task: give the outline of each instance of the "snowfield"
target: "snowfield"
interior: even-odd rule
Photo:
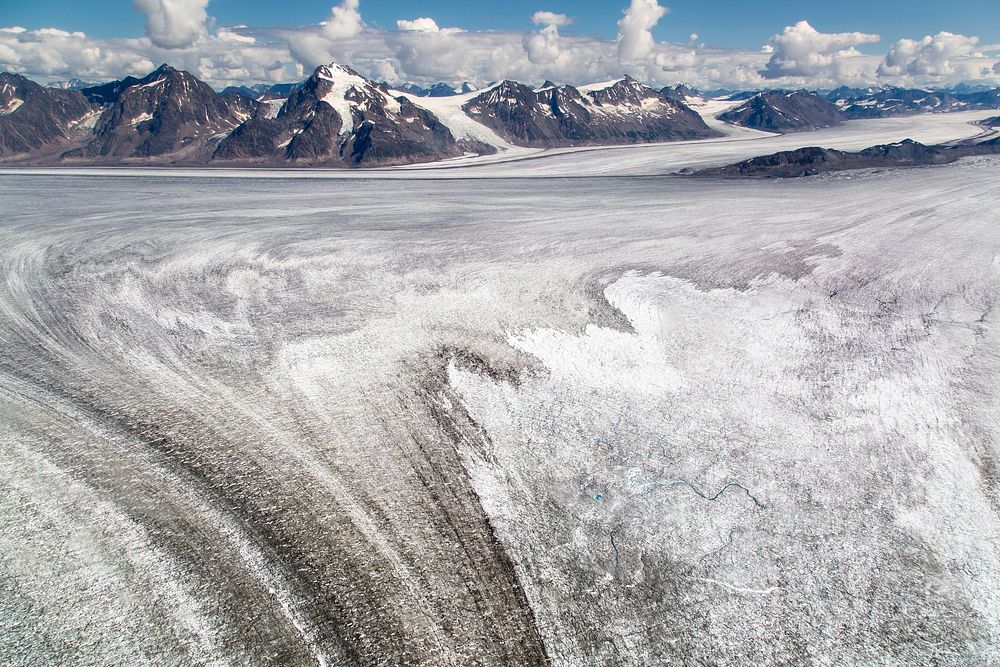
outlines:
[[[396,170],[372,177],[290,172],[58,171],[0,174],[0,509],[0,663],[99,665],[228,664],[337,665],[983,665],[1000,663],[1000,525],[997,463],[1000,429],[1000,160],[982,158],[938,168],[858,173],[782,182],[722,182],[665,178],[502,178],[517,175],[657,173],[777,150],[786,137],[571,152],[450,169]],[[846,129],[806,135],[857,148],[898,136],[952,139],[975,132],[963,113],[870,123],[860,137]]]
[[[449,130],[456,139],[478,141],[504,152],[508,155],[525,154],[535,151],[512,145],[489,128],[473,119],[462,110],[462,106],[496,86],[494,86],[464,94],[439,97],[423,97],[399,91],[391,91],[393,95],[403,96],[416,105],[433,113]]]

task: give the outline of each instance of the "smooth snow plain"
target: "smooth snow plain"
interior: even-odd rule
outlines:
[[[1000,528],[997,463],[1000,429],[1000,160],[981,158],[938,168],[858,173],[784,182],[692,181],[680,178],[366,179],[316,181],[274,171],[264,178],[173,175],[4,174],[0,179],[0,555],[0,663],[7,665],[277,664],[298,665],[967,665],[1000,663]]]

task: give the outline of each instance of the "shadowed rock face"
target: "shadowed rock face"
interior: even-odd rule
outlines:
[[[757,94],[741,105],[719,116],[723,121],[744,127],[782,133],[806,131],[839,125],[845,118],[836,106],[815,93],[800,91],[789,93],[773,91]]]
[[[279,99],[284,100],[288,98],[294,91],[302,87],[302,82],[294,83],[276,84],[265,88],[258,99],[265,100],[275,100]]]
[[[251,100],[256,100],[261,97],[263,93],[267,92],[270,87],[260,86],[260,85],[252,87],[243,85],[238,86],[229,86],[224,89],[221,94],[224,96],[231,95],[241,95]]]
[[[95,128],[93,139],[81,148],[68,152],[64,157],[71,159],[126,159],[175,157],[179,159],[196,159],[210,150],[209,145],[220,135],[231,131],[245,120],[253,110],[255,103],[240,96],[220,96],[209,86],[188,73],[165,65],[140,80],[130,79],[83,91],[92,101],[107,105]]]
[[[537,91],[517,82],[506,81],[468,102],[462,109],[471,117],[490,128],[514,144],[537,147],[555,147],[606,144],[633,144],[713,137],[718,135],[706,125],[700,116],[680,101],[627,77],[605,89],[591,91],[585,94],[572,86],[544,87]]]
[[[103,106],[116,103],[127,89],[142,82],[140,78],[129,76],[122,79],[103,84],[88,87],[80,90],[92,104]]]
[[[86,98],[78,91],[46,88],[19,75],[10,73],[0,73],[0,157],[26,154],[39,149],[60,144],[69,140],[72,132],[72,126],[91,110]]]
[[[402,164],[461,156],[467,150],[433,114],[414,105],[403,97],[393,98],[384,87],[380,87],[346,67],[333,65],[319,67],[302,87],[294,91],[277,113],[266,107],[223,140],[214,156],[216,160],[250,160],[264,162],[292,162],[312,164],[329,164],[353,167]]]
[[[874,146],[858,152],[848,152],[817,147],[810,147],[757,157],[727,166],[702,170],[693,174],[699,176],[716,176],[740,178],[790,178],[814,175],[827,172],[872,168],[927,166],[951,163],[963,157],[1000,154],[1000,140],[995,139],[984,143],[954,146],[928,146],[909,140],[894,144]]]

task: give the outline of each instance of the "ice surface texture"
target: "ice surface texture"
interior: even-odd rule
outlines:
[[[986,159],[933,169],[793,182],[722,183],[656,179],[579,179],[408,181],[45,176],[0,176],[0,637],[2,664],[650,665],[968,665],[1000,662],[1000,524],[997,513],[1000,243],[998,162]]]

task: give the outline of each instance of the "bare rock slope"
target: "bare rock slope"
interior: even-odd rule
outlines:
[[[79,91],[46,88],[20,75],[9,73],[0,73],[0,158],[20,155],[62,144],[70,140],[74,125],[86,116],[91,106]]]
[[[212,88],[189,73],[164,65],[142,79],[129,79],[82,91],[95,103],[105,107],[94,129],[94,137],[83,146],[66,154],[66,158],[108,161],[168,157],[193,160],[202,159],[212,151],[214,142],[243,122],[251,110],[245,100],[217,94]]]
[[[749,128],[780,133],[807,131],[839,125],[845,118],[837,106],[817,94],[805,91],[787,93],[779,91],[771,91],[757,94],[741,105],[719,116],[722,121]]]

